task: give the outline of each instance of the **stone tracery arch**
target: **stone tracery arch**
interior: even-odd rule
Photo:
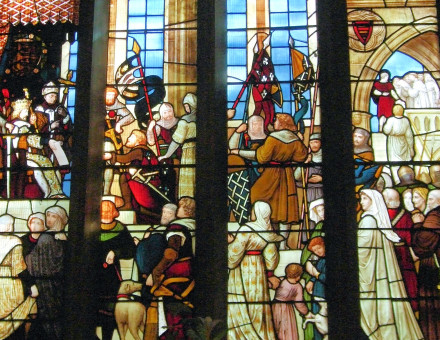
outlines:
[[[439,60],[433,61],[432,55],[438,55],[438,40],[434,44],[430,44],[434,39],[438,39],[436,34],[438,30],[436,23],[436,18],[432,16],[428,16],[401,27],[389,36],[386,39],[369,57],[361,71],[359,76],[351,75],[359,79],[352,85],[352,102],[353,124],[370,130],[370,126],[369,99],[374,80],[385,63],[395,51],[399,50],[413,57],[423,64],[433,75],[435,79],[439,80],[439,75],[437,71],[440,67]],[[429,51],[426,51],[427,44],[431,47]]]

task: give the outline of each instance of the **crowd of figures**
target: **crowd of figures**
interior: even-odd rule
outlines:
[[[61,198],[66,197],[63,191],[63,181],[65,176],[69,171],[71,156],[73,125],[72,118],[63,104],[66,100],[65,95],[60,103],[58,95],[59,89],[57,84],[51,81],[45,84],[41,91],[43,102],[39,103],[34,99],[30,98],[28,89],[24,89],[23,94],[10,98],[8,90],[3,88],[0,104],[0,128],[1,136],[0,145],[1,149],[0,158],[0,194],[7,198],[28,198],[32,199],[41,198]]]
[[[106,95],[106,126],[103,158],[106,162],[101,207],[101,229],[97,251],[98,302],[96,313],[103,340],[111,340],[116,329],[123,340],[128,330],[136,340],[142,331],[146,339],[187,339],[186,329],[192,316],[191,294],[194,288],[192,261],[195,249],[195,157],[197,98],[190,92],[181,100],[185,112],[179,119],[168,102],[157,103],[151,117],[143,125],[121,100],[115,88],[108,88]],[[321,135],[312,130],[303,135],[291,115],[278,112],[266,120],[261,110],[231,132],[229,142],[228,204],[231,220],[240,226],[228,234],[228,338],[233,339],[326,339],[328,335],[326,294],[325,221],[322,176]],[[358,255],[362,330],[370,339],[436,339],[440,337],[439,247],[440,197],[440,165],[431,165],[423,177],[411,166],[398,163],[411,161],[415,155],[413,127],[405,114],[404,105],[393,102],[390,112],[382,121],[381,131],[387,138],[386,148],[388,165],[376,165],[369,131],[359,127],[353,129],[356,194],[358,198]],[[29,233],[20,238],[14,235],[14,217],[7,215],[0,216],[1,269],[1,311],[0,338],[61,339],[63,332],[62,321],[63,285],[67,214],[61,206],[56,205],[28,217]],[[49,82],[42,90],[45,102],[35,107],[29,98],[20,98],[2,107],[3,151],[3,194],[17,198],[63,198],[61,169],[70,162],[71,119],[66,109],[58,103],[58,87]],[[142,238],[133,237],[122,218],[122,212],[134,213],[129,224],[143,224],[146,230]],[[124,274],[121,260],[134,260],[129,281]],[[163,306],[166,328],[160,329],[159,314]],[[232,119],[236,111],[228,110],[228,118]]]
[[[101,301],[99,312],[103,339],[109,339],[117,324],[121,340],[128,329],[135,338],[138,328],[150,338],[165,338],[171,334],[177,339],[185,339],[185,319],[190,318],[192,306],[190,298],[194,283],[191,272],[191,259],[194,254],[194,215],[185,213],[179,206],[193,201],[195,185],[195,123],[197,107],[197,97],[189,92],[183,99],[184,115],[177,119],[172,104],[165,102],[158,104],[158,114],[130,131],[127,138],[122,133],[135,120],[129,119],[130,110],[119,102],[115,91],[107,89],[107,126],[104,158],[107,162],[103,194],[110,199],[102,202],[102,240],[109,235],[113,236],[112,242],[106,242],[101,255],[104,264],[99,272],[106,287],[112,287]],[[327,334],[325,288],[325,248],[323,236],[324,203],[322,197],[321,156],[320,133],[309,135],[310,150],[306,147],[291,115],[278,113],[269,119],[264,119],[260,111],[235,130],[229,142],[230,149],[229,204],[231,215],[242,227],[229,238],[230,283],[229,306],[229,338],[281,338],[289,339],[298,333],[294,308],[287,304],[293,301],[312,324],[305,326],[309,339],[323,337]],[[147,315],[136,324],[119,320],[120,300],[113,304],[115,294],[122,300],[134,290],[142,290],[142,300],[138,315]],[[130,234],[122,229],[117,219],[118,211],[134,211],[137,223],[161,225],[146,232],[143,240],[130,239]],[[277,277],[273,272],[280,262],[279,250],[304,249],[301,262],[287,265],[285,277]],[[121,285],[121,269],[115,258],[134,258],[139,270],[138,282]],[[167,332],[163,334],[157,328],[157,313],[162,300],[165,308]],[[178,200],[177,220],[167,225],[165,220],[172,202]],[[277,290],[273,302],[273,313],[270,305],[269,287]],[[302,208],[297,197],[297,187],[307,188],[301,198]],[[308,167],[296,171],[292,163],[305,162]],[[307,226],[301,225],[305,209],[309,209]],[[307,276],[307,288],[304,292],[299,281]],[[229,110],[228,115],[232,118],[235,110]],[[283,318],[287,311],[292,319]],[[174,172],[175,164],[180,164],[178,171]]]
[[[407,108],[440,108],[440,97],[439,88],[435,80],[430,73],[422,73],[410,72],[401,77],[393,77],[393,85],[396,90],[397,95],[405,102]]]
[[[147,119],[148,113],[134,114],[132,106],[127,106],[123,97],[115,88],[109,87],[106,92],[104,159],[108,165],[104,173],[103,196],[101,207],[101,234],[97,254],[99,261],[96,271],[100,284],[97,313],[97,327],[101,327],[101,339],[110,340],[117,328],[122,340],[129,329],[134,338],[139,339],[139,331],[145,332],[147,338],[186,338],[184,321],[192,315],[191,293],[194,287],[191,264],[194,251],[195,213],[195,156],[197,97],[191,93],[186,94],[181,102],[185,113],[178,118],[171,103],[160,101],[150,108],[151,116]],[[67,213],[62,207],[55,206],[48,209],[45,214],[37,213],[29,216],[29,233],[21,238],[14,236],[14,217],[6,215],[1,218],[2,258],[0,339],[63,339],[63,288],[66,235],[62,231],[67,223]],[[30,98],[27,90],[20,96],[11,97],[4,89],[0,108],[1,146],[1,196],[8,198],[32,200],[44,198],[51,199],[65,198],[63,187],[64,176],[69,171],[72,130],[72,119],[58,96],[59,86],[50,81],[40,90],[45,101],[40,104]],[[132,236],[124,223],[142,224],[147,230],[141,239]],[[120,259],[134,260],[132,276],[126,281]],[[158,316],[163,308],[166,321],[159,326]],[[54,223],[52,213],[55,209],[61,222]],[[119,219],[120,211],[126,213],[122,223]],[[132,311],[129,318],[124,317],[127,309]]]
[[[100,265],[96,273],[101,281],[102,293],[99,298],[98,325],[102,329],[102,340],[110,340],[117,328],[120,338],[124,340],[128,330],[135,339],[139,339],[139,332],[143,332],[144,339],[186,339],[187,319],[191,319],[193,306],[190,299],[195,283],[192,276],[192,260],[195,249],[195,203],[194,199],[195,185],[195,156],[197,97],[192,93],[187,93],[182,100],[183,114],[178,118],[171,103],[162,101],[148,108],[145,119],[141,119],[138,111],[135,115],[121,100],[117,89],[109,87],[106,92],[106,127],[103,158],[107,165],[104,175],[103,200],[101,206],[101,231],[99,251]],[[146,230],[142,238],[133,237],[119,218],[121,212],[128,216],[131,224],[142,224]],[[134,259],[130,280],[124,280],[120,259]],[[160,321],[161,310],[165,314],[165,323]]]
[[[374,217],[374,222],[364,211],[359,224],[359,249],[362,326],[366,334],[373,338],[391,338],[438,339],[440,335],[439,302],[439,268],[437,254],[439,245],[437,236],[439,226],[438,211],[440,203],[440,165],[435,163],[440,159],[433,159],[438,151],[439,145],[434,141],[430,146],[430,151],[425,153],[426,145],[422,145],[423,151],[434,164],[427,163],[414,166],[410,165],[416,153],[416,143],[414,139],[418,130],[405,114],[405,109],[438,109],[439,95],[438,85],[429,73],[409,72],[401,78],[395,77],[390,81],[390,73],[386,70],[382,70],[379,75],[379,80],[374,85],[372,95],[376,96],[378,113],[380,120],[380,131],[386,136],[386,155],[389,166],[365,165],[365,161],[358,164],[356,182],[361,193],[362,210],[375,211],[369,214]],[[369,144],[370,132],[357,128],[354,133],[355,154],[365,149],[370,155],[369,160],[374,160],[373,150]],[[415,318],[408,312],[401,312],[409,308],[390,303],[395,297],[409,301]],[[371,168],[370,182],[366,182],[359,170],[362,166]],[[373,306],[368,302],[368,298],[378,298],[385,302]],[[387,287],[378,285],[384,277],[391,283]],[[375,208],[371,208],[369,203],[362,203],[366,196],[373,201]],[[365,229],[380,230],[373,238]],[[374,271],[370,262],[372,254],[376,257]],[[393,310],[393,313],[381,314],[379,310]],[[378,190],[367,194],[366,188]],[[384,147],[380,145],[374,145],[375,150]],[[434,135],[439,131],[426,131]],[[411,326],[402,328],[403,322]],[[377,284],[374,291],[371,283]],[[376,312],[372,314],[372,307],[376,308]]]
[[[376,186],[372,189],[362,188],[359,193],[358,252],[361,313],[361,325],[366,337],[373,339],[438,339],[440,335],[439,302],[440,296],[439,286],[440,272],[438,262],[440,239],[438,232],[440,220],[440,190],[414,181],[395,188]],[[300,261],[287,264],[285,268],[285,276],[278,277],[273,274],[280,262],[281,244],[283,237],[273,227],[270,221],[271,209],[268,203],[257,201],[253,207],[251,220],[229,236],[228,329],[228,336],[232,339],[297,339],[301,338],[312,339],[327,338],[327,309],[325,300],[326,274],[323,220],[319,221],[306,247],[302,249]],[[313,328],[307,329],[308,320],[314,323]],[[270,288],[275,291],[271,300]],[[303,320],[298,322],[298,314]]]
[[[288,264],[285,268],[285,276],[279,277],[273,274],[280,261],[279,245],[284,238],[273,230],[270,221],[271,209],[268,203],[259,200],[253,205],[252,213],[255,219],[239,228],[237,232],[228,236],[229,245],[228,254],[229,279],[228,284],[228,339],[299,339],[299,331],[303,332],[302,328],[307,329],[305,333],[309,339],[325,339],[328,332],[327,321],[327,308],[325,298],[325,279],[326,275],[325,252],[325,246],[323,237],[314,235],[306,248],[302,251],[301,262]],[[295,308],[305,320],[302,327],[298,329]],[[275,289],[275,295],[271,302],[269,289]],[[307,322],[312,322],[313,326],[307,327]],[[304,288],[300,282],[306,284]]]
[[[438,217],[440,206],[440,189],[415,180],[412,172],[410,181],[401,180],[400,186],[360,190],[360,204],[361,210],[358,233],[358,250],[361,310],[361,325],[366,335],[373,339],[436,339],[440,336],[439,301],[440,296],[438,287],[440,274],[437,258],[439,244],[438,231],[440,221]]]
[[[29,215],[27,222],[29,232],[20,237],[14,235],[14,217],[6,214],[0,216],[1,269],[2,273],[0,280],[0,313],[1,317],[0,330],[0,339],[23,339],[62,339],[64,289],[64,259],[67,237],[64,231],[68,218],[65,208],[55,205],[46,209],[45,213],[39,212]]]
[[[228,195],[230,212],[241,227],[229,235],[228,337],[232,339],[321,339],[327,336],[327,309],[325,299],[325,224],[322,186],[320,134],[310,131],[306,145],[291,116],[283,113],[275,115],[270,125],[266,126],[262,117],[255,115],[234,130],[229,140],[229,158]],[[410,99],[397,101],[391,97],[392,88],[381,90],[378,108],[384,109],[388,97],[391,101],[386,115],[381,115],[381,131],[386,139],[386,145],[374,145],[375,149],[386,150],[388,164],[376,164],[370,131],[359,127],[353,129],[356,194],[358,198],[358,251],[362,330],[365,336],[372,339],[436,339],[440,338],[439,289],[438,239],[440,195],[440,165],[426,164],[415,168],[403,162],[411,162],[415,156],[414,128],[404,113]],[[281,257],[295,259],[294,250],[301,252],[300,260],[280,262]],[[389,72],[381,72],[381,78],[388,78]],[[228,117],[232,119],[234,112],[229,110]],[[283,267],[286,275],[280,274]]]
[[[251,115],[249,120],[236,128],[229,139],[229,164],[228,189],[229,206],[231,215],[241,226],[229,234],[228,263],[229,272],[228,293],[228,339],[326,339],[328,333],[325,289],[326,275],[324,232],[324,207],[321,166],[321,133],[310,133],[307,148],[291,114],[277,113],[267,126],[261,115]],[[227,115],[232,118],[234,113],[231,109]],[[281,264],[282,252],[285,258]]]
[[[148,338],[177,339],[185,339],[185,319],[191,318],[193,306],[190,301],[192,291],[194,287],[191,264],[194,250],[195,212],[195,201],[188,197],[182,197],[177,205],[169,203],[163,207],[160,224],[148,229],[141,239],[132,236],[125,225],[118,220],[119,212],[114,202],[105,200],[101,204],[101,231],[97,250],[96,273],[99,284],[97,311],[97,324],[102,330],[102,339],[110,340],[117,328],[121,339],[125,339],[128,328],[135,339],[139,339],[139,331],[148,332]],[[68,218],[66,211],[61,206],[55,205],[46,209],[45,213],[35,213],[30,215],[27,221],[29,232],[20,237],[14,235],[14,217],[7,214],[0,216],[1,269],[0,288],[1,299],[0,308],[1,317],[0,332],[0,339],[63,339],[64,307],[64,275],[67,236],[64,231]],[[121,259],[132,259],[138,269],[137,274],[132,273],[130,280],[124,280],[121,268]],[[166,321],[166,329],[159,329],[158,318],[158,304],[163,304]],[[138,295],[132,294],[139,291]]]
[[[360,206],[363,212],[360,216],[358,236],[359,267],[361,298],[362,328],[370,338],[386,338],[437,339],[440,335],[440,320],[437,316],[439,299],[439,270],[437,258],[438,244],[436,237],[440,221],[436,218],[440,203],[439,165],[427,165],[424,172],[420,169],[416,170],[408,165],[399,165],[399,162],[412,160],[415,152],[413,130],[409,120],[404,115],[403,105],[396,104],[392,109],[392,115],[384,121],[383,132],[387,138],[386,152],[389,161],[388,166],[373,165],[374,153],[369,144],[370,132],[360,128],[354,130],[355,157],[359,163],[356,169],[356,177],[357,191],[360,196]]]
[[[119,212],[116,204],[104,199],[101,204],[101,230],[98,254],[99,259],[96,270],[99,280],[98,326],[102,326],[102,340],[112,340],[114,329],[118,329],[120,338],[124,340],[128,330],[135,339],[139,339],[139,331],[143,331],[145,339],[169,339],[186,339],[186,320],[192,317],[191,293],[195,284],[192,275],[192,261],[194,252],[195,212],[195,200],[189,197],[181,197],[177,204],[169,203],[163,206],[160,223],[148,229],[141,239],[132,236],[125,225],[118,220]],[[134,264],[138,268],[137,275],[133,271],[130,280],[123,280],[120,259],[134,259]],[[159,306],[163,306],[166,322],[165,329],[159,329]],[[140,295],[132,294],[140,290]]]
[[[409,72],[401,77],[396,76],[391,79],[391,74],[388,70],[384,69],[379,72],[379,79],[374,82],[371,94],[373,100],[377,105],[377,117],[379,120],[379,131],[381,131],[386,119],[392,116],[393,107],[395,103],[407,109],[424,109],[428,108],[433,109],[440,107],[440,90],[436,81],[429,72]]]
[[[134,119],[134,115],[119,101],[114,89],[110,87],[107,91],[107,113],[106,117],[107,127],[105,134],[104,155],[107,165],[104,175],[104,182],[103,195],[119,196],[124,202],[120,210],[130,210],[135,211],[138,223],[147,222],[157,222],[160,216],[161,207],[168,202],[175,202],[177,198],[185,196],[194,197],[195,185],[195,155],[197,96],[191,93],[186,94],[182,102],[185,113],[177,119],[172,103],[162,102],[157,105],[158,111],[152,111],[152,117],[144,125]],[[134,122],[136,128],[126,126]],[[129,132],[128,137],[123,137],[123,132]],[[115,175],[119,176],[118,182]]]

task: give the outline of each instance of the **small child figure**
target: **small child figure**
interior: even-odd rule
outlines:
[[[303,272],[302,265],[293,263],[286,266],[285,271],[286,277],[281,282],[279,286],[276,290],[275,296],[272,305],[272,311],[275,329],[278,340],[295,340],[299,339],[297,324],[293,304],[302,316],[304,316],[309,313],[309,311],[303,299],[303,288],[299,282]]]
[[[306,268],[307,272],[313,277],[306,285],[307,292],[313,296],[312,313],[315,315],[320,313],[322,303],[325,303],[326,295],[325,297],[326,274],[325,247],[324,238],[320,237],[316,237],[311,239],[308,246],[308,250],[315,254],[319,259],[314,266],[309,262],[307,263]],[[315,323],[314,334],[314,339],[319,340],[323,339],[326,333],[322,334]],[[325,318],[322,323],[327,323],[327,317],[325,311]],[[325,325],[320,329],[326,329]]]

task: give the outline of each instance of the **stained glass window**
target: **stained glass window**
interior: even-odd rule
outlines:
[[[319,339],[339,333],[341,338],[438,339],[440,326],[437,319],[439,272],[438,258],[439,154],[439,68],[438,15],[435,1],[347,0],[337,16],[328,15],[341,3],[324,0],[227,0],[222,9],[191,0],[110,0],[110,29],[100,28],[88,44],[83,44],[93,13],[87,13],[80,25],[79,1],[8,0],[0,4],[0,225],[1,231],[0,338],[72,338],[79,333],[100,339],[145,338],[186,338],[202,327],[213,327],[231,339]],[[95,47],[104,34],[108,39],[105,80],[91,79],[82,70],[93,64],[93,76],[105,61],[96,57]],[[102,175],[82,183],[77,179],[98,165],[96,153],[105,168]],[[104,143],[91,143],[98,115]],[[345,160],[342,164],[326,151],[321,156],[321,135],[324,151],[331,150]],[[197,317],[223,316],[225,323]],[[214,129],[202,129],[207,120],[215,120]],[[353,325],[360,334],[340,333]],[[227,29],[219,33],[209,29],[222,26],[223,19]],[[99,190],[89,191],[91,181],[99,182]],[[227,177],[227,186],[217,187],[220,177]],[[199,136],[195,162],[196,123]],[[93,21],[99,22],[104,13],[96,13]],[[225,72],[217,64],[226,58]],[[99,218],[91,211],[101,205]],[[82,207],[80,200],[97,205]],[[219,165],[218,171],[209,167],[206,163]],[[195,237],[195,218],[197,222],[197,255]],[[126,310],[136,312],[125,320]],[[336,225],[335,214],[343,216]],[[209,107],[206,100],[219,102]],[[90,111],[85,101],[94,102]],[[206,87],[206,78],[215,85]]]
[[[98,334],[103,339],[111,339],[114,333],[123,339],[128,329],[121,324],[128,322],[131,333],[142,330],[148,338],[168,337],[182,338],[184,334],[184,323],[193,313],[192,293],[195,283],[191,269],[195,248],[195,157],[197,100],[196,37],[197,19],[195,1],[129,1],[113,1],[111,6],[107,76],[104,157],[105,165],[101,210],[101,227],[99,247],[101,266],[98,270],[102,289],[100,293]],[[139,322],[124,314],[133,299],[138,302]]]
[[[436,215],[440,204],[437,173],[440,145],[438,141],[439,59],[437,12],[434,2],[410,2],[389,7],[365,2],[347,1],[348,13],[353,122],[356,193],[359,199],[358,212],[358,248],[361,326],[364,333],[369,337],[405,339],[435,339],[439,337],[439,325],[434,316],[438,314],[438,268],[436,260],[438,219]]]
[[[2,266],[0,338],[5,339],[12,335],[24,338],[38,333],[52,339],[62,339],[62,325],[64,273],[64,263],[68,235],[67,231],[69,205],[71,161],[73,146],[73,131],[75,111],[75,88],[77,61],[77,39],[76,32],[79,19],[78,1],[12,1],[2,2],[0,50],[0,123],[1,127],[0,180],[0,193]]]
[[[321,325],[304,322],[316,314],[327,315],[325,288],[324,202],[322,189],[320,117],[317,75],[318,69],[315,1],[249,1],[238,4],[228,1],[228,118],[229,154],[228,161],[228,205],[230,214],[228,244],[228,339],[320,338],[327,334],[327,322],[325,317]]]

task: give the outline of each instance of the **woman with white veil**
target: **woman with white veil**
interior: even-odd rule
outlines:
[[[270,223],[271,210],[269,203],[258,201],[253,205],[252,216],[252,221],[240,227],[235,236],[228,235],[228,266],[229,270],[228,291],[228,339],[266,340],[275,338],[270,301],[269,288],[277,289],[280,280],[272,274],[279,262],[279,255],[276,243],[285,239],[274,232]]]
[[[2,215],[0,218],[0,339],[4,339],[10,336],[27,319],[30,314],[36,314],[36,308],[35,299],[38,295],[38,291],[35,285],[30,286],[33,280],[29,280],[29,275],[23,275],[26,270],[26,265],[23,257],[21,240],[17,236],[13,235],[14,218],[9,215]],[[24,286],[30,290],[27,295]],[[24,282],[25,278],[29,281]]]
[[[309,238],[310,239],[317,236],[321,236],[324,222],[325,215],[324,204],[324,200],[323,198],[319,198],[319,199],[312,201],[309,206],[310,228],[311,234]]]
[[[423,339],[423,335],[420,329],[409,302],[402,277],[394,250],[393,243],[400,243],[400,237],[393,231],[384,200],[381,194],[375,190],[365,189],[360,192],[360,202],[363,212],[358,227],[358,249],[361,322],[362,329],[370,339]]]

